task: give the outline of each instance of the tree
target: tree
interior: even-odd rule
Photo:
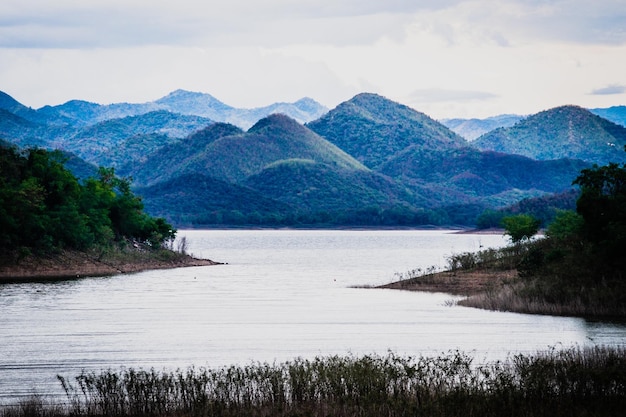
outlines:
[[[504,234],[509,236],[512,243],[517,244],[529,239],[534,236],[538,232],[541,222],[537,219],[530,215],[524,214],[509,216],[502,218],[502,225],[505,230]]]
[[[625,264],[626,255],[624,251],[626,247],[626,164],[609,163],[605,166],[594,166],[581,172],[574,182],[581,187],[581,195],[577,202],[577,211],[585,221],[582,229],[584,238],[595,246],[596,256],[611,263]]]
[[[584,225],[584,220],[582,216],[574,211],[570,210],[560,210],[553,222],[548,225],[547,231],[546,235],[551,238],[562,240],[568,239],[580,235]]]
[[[61,153],[39,149],[19,150],[15,147],[0,146],[0,256],[17,252],[48,251],[66,248],[82,250],[98,245],[105,246],[127,239],[135,239],[156,247],[175,237],[176,231],[163,218],[154,218],[143,212],[143,202],[130,191],[130,179],[116,177],[113,168],[100,168],[99,178],[89,178],[82,184],[64,166],[65,159]]]

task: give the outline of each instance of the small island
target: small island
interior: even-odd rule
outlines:
[[[197,259],[187,254],[187,243],[183,238],[175,244],[176,231],[164,218],[154,218],[144,213],[141,199],[131,192],[129,178],[118,178],[112,168],[99,168],[96,176],[80,180],[64,167],[65,156],[57,151],[52,152],[40,149],[19,150],[12,146],[0,146],[0,261],[0,282],[49,279],[61,279],[119,274],[154,269],[214,265],[218,263],[207,259]]]

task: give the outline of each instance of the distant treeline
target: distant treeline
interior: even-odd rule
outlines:
[[[144,213],[141,199],[130,192],[130,180],[116,177],[113,169],[100,168],[97,178],[89,178],[80,182],[64,165],[64,157],[60,152],[35,149],[20,150],[10,146],[0,146],[0,252],[6,257],[17,256],[16,260],[33,252],[43,253],[63,249],[85,250],[97,246],[105,246],[128,239],[156,246],[175,236],[175,230],[163,218],[154,218]]]

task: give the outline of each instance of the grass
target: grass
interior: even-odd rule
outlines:
[[[280,364],[257,363],[246,366],[234,366],[217,369],[193,368],[173,372],[126,369],[96,373],[85,372],[71,379],[59,377],[69,401],[64,404],[44,403],[39,397],[2,410],[0,417],[48,416],[52,417],[79,416],[312,416],[525,416],[618,416],[626,405],[626,349],[596,347],[582,349],[551,350],[533,355],[514,355],[507,360],[475,365],[471,357],[459,352],[452,352],[436,357],[401,357],[391,353],[384,356],[368,355],[360,357],[348,356],[319,357],[312,360],[298,359]]]
[[[409,290],[446,292],[467,297],[458,301],[459,305],[490,310],[524,313],[622,320],[626,317],[626,282],[623,271],[612,267],[578,241],[566,242],[550,238],[544,238],[498,249],[489,249],[473,253],[469,252],[451,255],[444,270],[440,271],[431,268],[424,270],[418,269],[402,274],[396,274],[397,281],[380,287]]]

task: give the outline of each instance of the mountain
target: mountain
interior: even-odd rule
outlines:
[[[482,151],[469,147],[438,151],[412,148],[382,165],[379,172],[399,181],[423,195],[438,201],[440,205],[481,201],[485,205],[495,207],[511,204],[522,198],[549,193],[561,192],[572,188],[572,182],[581,170],[591,165],[579,160],[564,159],[547,161],[539,161],[517,155],[512,155],[489,151]]]
[[[35,122],[37,123],[41,122],[41,118],[36,111],[20,103],[12,97],[4,92],[0,91],[0,110],[4,110],[31,122]]]
[[[154,103],[170,111],[183,114],[204,116],[214,120],[235,125],[243,129],[249,129],[259,120],[269,115],[278,113],[286,115],[301,123],[307,122],[318,118],[329,110],[310,98],[304,98],[292,103],[281,102],[262,107],[249,109],[241,109],[232,107],[225,104],[208,94],[192,92],[181,90],[176,90],[165,97],[155,101]]]
[[[500,128],[488,133],[473,141],[472,145],[484,150],[492,150],[505,153],[522,155],[539,160],[546,160],[564,158],[580,159],[589,162],[601,164],[626,161],[626,154],[623,149],[626,144],[626,128],[611,122],[596,115],[587,110],[577,106],[562,106],[535,114],[508,128]]]
[[[80,100],[71,100],[61,105],[53,106],[45,106],[37,110],[37,113],[44,117],[48,124],[64,124],[68,126],[79,127],[84,127],[110,120],[140,115],[164,109],[153,103],[134,104],[124,103],[119,103],[107,105],[102,105]]]
[[[176,90],[161,98],[151,102],[133,104],[129,103],[118,103],[103,105],[80,100],[72,100],[58,106],[46,106],[36,110],[30,110],[28,120],[58,125],[65,125],[82,127],[114,119],[140,115],[161,110],[183,115],[203,117],[216,121],[234,124],[244,129],[248,129],[260,119],[274,113],[283,113],[302,123],[317,119],[329,110],[310,98],[304,98],[293,103],[276,103],[263,107],[248,109],[237,108],[227,105],[209,94],[182,90]],[[16,108],[16,104],[7,99],[0,96],[0,109],[4,100],[7,109]],[[22,105],[21,112],[26,112],[26,108]]]
[[[145,211],[153,215],[162,217],[178,225],[194,225],[227,224],[233,225],[244,224],[267,223],[276,218],[276,214],[293,212],[292,208],[288,205],[267,197],[257,191],[200,174],[185,174],[169,180],[157,183],[151,186],[136,188],[135,192],[143,197]]]
[[[454,118],[452,119],[444,119],[440,121],[442,124],[469,141],[474,140],[484,134],[501,127],[510,127],[512,126],[524,118],[524,116],[506,114],[480,119],[473,118],[469,119]]]
[[[49,127],[27,119],[4,109],[0,109],[0,138],[21,147],[31,147],[35,146],[42,147],[46,147],[47,143],[47,136],[50,130],[55,130],[54,127]]]
[[[121,174],[133,177],[135,184],[140,185],[152,184],[165,181],[190,171],[204,175],[204,170],[193,171],[187,168],[189,161],[199,155],[204,153],[209,145],[220,138],[239,135],[245,132],[233,125],[222,123],[214,123],[190,135],[182,140],[167,144],[153,152],[145,154],[144,158],[138,163],[131,162],[124,165],[117,171]]]
[[[305,159],[290,159],[276,162],[268,166],[260,172],[247,178],[244,182],[245,185],[260,192],[264,195],[305,211],[337,211],[356,210],[368,207],[388,208],[398,205],[409,205],[408,201],[413,199],[412,195],[403,187],[386,177],[371,171],[361,170],[337,170],[325,164]]]
[[[444,149],[466,145],[465,140],[442,125],[424,114],[375,94],[363,93],[339,105],[319,119],[307,124],[309,128],[353,156],[369,168],[376,169],[396,154],[410,147],[418,147],[428,149]]]
[[[359,162],[332,144],[289,117],[275,114],[262,119],[246,132],[230,134],[234,129],[220,125],[217,129],[221,129],[220,133],[230,133],[224,136],[214,137],[212,129],[204,143],[191,148],[183,141],[178,145],[161,150],[142,165],[129,171],[132,176],[148,185],[157,180],[162,181],[183,173],[198,173],[222,180],[237,183],[252,175],[257,174],[270,164],[281,160],[292,159],[308,159],[325,164],[337,169],[366,170]],[[172,159],[171,155],[181,154],[183,159]],[[163,171],[155,171],[154,166],[163,167]],[[198,138],[191,137],[187,140],[194,140]],[[162,165],[169,165],[168,169]]]
[[[150,156],[142,163],[121,171],[126,175],[131,175],[140,187],[136,191],[143,196],[148,212],[154,215],[165,215],[159,211],[177,201],[195,208],[193,213],[173,206],[170,221],[189,221],[206,223],[221,223],[226,218],[245,224],[297,224],[368,224],[365,218],[378,222],[383,221],[382,212],[394,213],[394,216],[414,217],[416,197],[402,185],[389,178],[371,171],[331,143],[285,115],[269,115],[245,132],[232,125],[216,123],[179,142],[165,146]],[[174,184],[186,190],[194,177],[202,178],[194,196],[174,190]],[[251,199],[262,202],[263,208],[245,203]],[[215,183],[217,188],[211,191],[205,189],[208,183]],[[221,206],[221,201],[230,201],[230,206]],[[187,197],[192,203],[183,202]]]
[[[242,111],[227,105],[209,95],[178,90],[156,101],[139,105],[122,103],[104,106],[77,100],[32,111],[7,95],[0,95],[0,139],[21,146],[37,146],[69,152],[67,165],[83,177],[94,174],[97,165],[114,167],[118,175],[133,177],[133,188],[142,197],[148,213],[164,217],[178,225],[239,225],[306,226],[361,225],[368,226],[473,224],[485,209],[495,210],[535,196],[538,208],[554,194],[568,191],[582,168],[622,155],[626,129],[576,106],[567,106],[532,115],[507,128],[500,127],[470,143],[439,122],[408,107],[374,94],[360,94],[327,112],[311,99]],[[232,123],[217,122],[205,116],[191,115],[199,112],[227,117],[249,117],[256,122],[246,131]],[[303,113],[299,118],[321,111],[321,117],[305,124],[285,114],[289,109]],[[501,147],[509,146],[505,152],[490,150],[489,139]],[[530,152],[534,159],[512,153]],[[504,116],[489,122],[506,123]]]
[[[607,108],[602,108],[590,109],[591,112],[597,115],[622,126],[626,127],[626,106],[615,106]]]
[[[181,90],[177,90],[155,101],[156,105],[161,106],[166,109],[177,113],[199,115],[217,120],[220,120],[220,114],[234,110],[234,108],[223,103],[209,94]]]
[[[190,116],[177,114],[162,110],[160,110],[136,116],[129,116],[122,118],[109,120],[85,127],[78,130],[68,141],[73,141],[87,139],[96,139],[99,141],[114,144],[129,137],[142,134],[151,134],[155,133],[175,137],[182,138],[213,123],[211,119],[195,116]]]

